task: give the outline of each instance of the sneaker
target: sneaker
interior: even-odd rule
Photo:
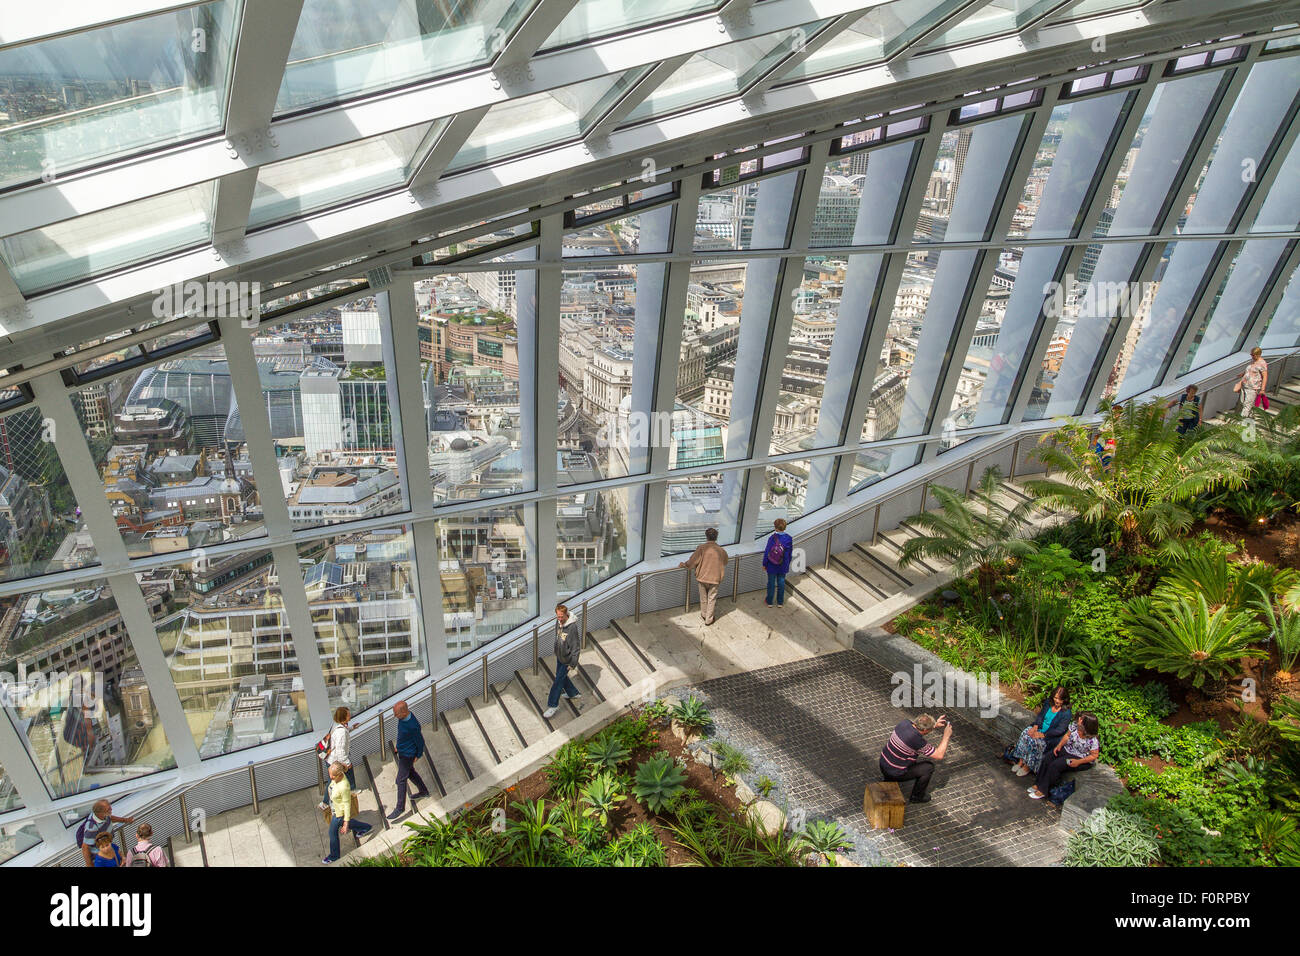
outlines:
[[[567,694],[564,695],[565,699],[570,700],[581,700],[583,696],[581,693],[571,695]]]
[[[1028,775],[1029,771],[1022,765],[1017,764],[1013,769],[1013,773],[1018,776],[1024,776]]]
[[[422,799],[430,796],[431,792],[426,789],[426,790],[413,794],[414,798]]]
[[[770,608],[774,606],[771,602],[765,601],[765,605]]]
[[[919,796],[912,796],[909,800],[909,802],[916,803],[926,803],[930,802],[932,798],[927,794]]]
[[[1044,798],[1044,794],[1036,790],[1031,790],[1027,793],[1031,799],[1039,800]]]
[[[323,865],[329,865],[336,861],[329,857],[325,857],[321,861]]]
[[[387,818],[390,822],[394,822],[407,814],[405,810],[395,810],[388,814]]]
[[[550,707],[544,711],[542,715],[545,719],[549,719],[555,716],[558,711],[558,707]]]

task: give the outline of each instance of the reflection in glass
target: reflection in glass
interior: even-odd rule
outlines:
[[[0,599],[0,626],[6,630],[0,660],[4,709],[55,799],[175,767],[175,761],[110,585],[103,579]],[[144,586],[147,605],[158,614],[171,598],[165,587]]]
[[[444,631],[449,658],[453,660],[494,639],[538,614],[535,580],[535,514],[533,508],[515,506],[443,517],[436,520],[439,552]]]

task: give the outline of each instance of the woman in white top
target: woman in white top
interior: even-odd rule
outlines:
[[[345,769],[345,775],[351,788],[355,793],[356,787],[355,771],[348,755],[351,730],[355,729],[356,724],[349,727],[350,712],[347,707],[339,707],[333,714],[334,723],[327,738],[323,741],[324,748],[320,755],[327,767],[339,762]],[[322,809],[328,808],[328,804],[323,801],[320,805]]]
[[[1242,376],[1234,387],[1234,391],[1240,392],[1242,396],[1242,415],[1248,415],[1255,406],[1258,396],[1264,393],[1267,387],[1268,371],[1268,364],[1262,357],[1262,350],[1258,346],[1251,350],[1251,361]]]

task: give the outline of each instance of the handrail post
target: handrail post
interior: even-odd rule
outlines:
[[[883,501],[877,503],[875,510],[873,522],[872,543],[873,548],[878,542],[878,534],[881,508]]]
[[[930,483],[928,479],[922,483],[920,511],[925,512],[927,507],[928,501]]]
[[[965,488],[965,495],[969,496],[971,489],[975,466],[975,460],[973,457],[968,466],[968,470]]]
[[[436,681],[431,683],[431,723],[432,731],[437,733],[439,725],[439,714],[437,702],[437,686]]]
[[[733,603],[738,603],[738,581],[740,562],[740,556],[736,554],[733,558],[733,580],[732,597]]]
[[[588,601],[585,599],[581,606],[582,624],[580,632],[580,652],[585,649],[585,638],[588,631]]]
[[[488,653],[483,653],[481,660],[482,669],[483,701],[486,704],[490,702],[489,691],[490,686],[489,681],[489,674]]]
[[[826,549],[826,553],[824,565],[824,569],[829,569],[832,555],[832,551],[833,525],[828,525],[827,532]]]
[[[1019,455],[1021,439],[1017,438],[1013,446],[1013,452],[1009,480],[1015,481],[1019,459]]]
[[[540,659],[539,648],[539,630],[537,624],[532,627],[532,669],[534,676],[539,675],[539,663]]]
[[[252,801],[253,810],[255,815],[259,814],[260,810],[255,773],[255,764],[249,761],[248,770]]]
[[[641,614],[641,591],[642,573],[638,572],[635,577],[634,598],[634,621],[639,623]]]
[[[386,753],[386,741],[384,716],[382,710],[378,715],[378,724],[380,739],[380,753],[379,755],[381,763],[384,761]]]
[[[684,575],[684,613],[689,611],[690,607],[690,586],[691,570],[687,568]]]
[[[185,794],[181,793],[178,798],[183,824],[185,837],[187,844],[192,843],[192,834]],[[321,761],[317,761],[318,767]]]

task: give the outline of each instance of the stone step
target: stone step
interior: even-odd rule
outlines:
[[[586,646],[580,658],[579,673],[583,681],[595,691],[595,698],[599,701],[603,701],[617,694],[628,685],[609,664],[604,656],[594,645],[593,637],[588,633],[586,640]]]
[[[447,731],[445,722],[440,715],[438,732],[434,733],[429,725],[423,725],[422,731],[426,744],[426,756],[438,782],[438,788],[444,795],[468,783],[470,778],[466,769],[457,755]]]
[[[450,711],[445,711],[442,715],[448,735],[452,741],[471,779],[488,772],[499,762],[495,757],[488,741],[480,729],[468,706],[462,706]]]
[[[539,674],[533,675],[530,667],[516,671],[516,677],[529,695],[539,715],[544,712],[554,676],[554,672],[550,662],[544,659],[540,663]],[[548,719],[543,718],[551,732],[560,728],[576,717],[580,711],[574,702],[566,700],[562,695],[555,715]]]
[[[512,680],[496,686],[494,690],[500,705],[524,740],[526,747],[536,743],[551,732],[541,715],[525,692],[520,681],[512,677]]]
[[[880,599],[874,591],[866,587],[853,575],[844,571],[833,559],[828,565],[821,564],[809,568],[810,573],[821,583],[834,590],[838,597],[848,600],[859,611],[864,610],[878,603]]]
[[[884,569],[854,549],[832,556],[831,565],[842,573],[854,577],[862,588],[869,591],[877,601],[884,600],[904,589],[902,583],[888,574]]]
[[[191,841],[187,843],[182,833],[172,839],[170,856],[174,866],[183,867],[201,867],[206,866],[203,855],[203,849],[200,834],[192,834]]]
[[[860,612],[861,608],[856,607],[847,599],[834,593],[830,587],[809,571],[798,575],[787,576],[786,589],[786,602],[801,602],[832,627]]]
[[[616,676],[627,686],[640,683],[651,673],[650,669],[611,627],[592,632],[588,636],[588,646],[595,653],[599,655],[607,666],[616,672]]]
[[[925,574],[917,568],[902,569],[897,566],[897,550],[878,542],[873,544],[870,540],[854,543],[853,550],[871,565],[879,569],[891,580],[896,582],[899,587],[905,589],[917,583]]]
[[[525,744],[516,732],[505,712],[501,709],[497,697],[489,688],[489,703],[484,703],[481,697],[473,698],[466,703],[489,742],[498,763],[510,758],[525,748]]]

